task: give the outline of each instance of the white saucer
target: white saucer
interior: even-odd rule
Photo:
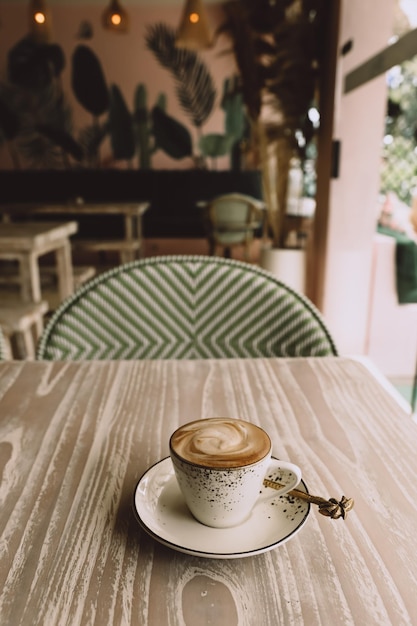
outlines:
[[[259,502],[255,507],[249,519],[237,527],[222,529],[211,528],[196,521],[187,508],[175,477],[171,459],[167,457],[149,468],[140,479],[134,493],[134,509],[140,525],[149,535],[159,542],[177,551],[192,555],[209,558],[230,559],[246,557],[269,551],[291,539],[304,526],[310,511],[310,504],[303,500],[286,495]],[[301,481],[298,488],[308,492],[305,482]]]

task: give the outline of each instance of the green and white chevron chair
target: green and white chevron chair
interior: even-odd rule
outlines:
[[[139,260],[117,267],[92,279],[61,304],[45,328],[38,345],[37,358],[43,360],[242,358],[251,357],[320,356],[337,355],[335,344],[320,315],[310,301],[273,277],[273,275],[247,263],[217,257],[201,256],[164,256]]]

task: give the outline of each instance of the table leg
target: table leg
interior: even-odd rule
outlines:
[[[32,253],[27,253],[20,256],[19,260],[21,287],[21,294],[23,302],[39,302],[41,299],[41,292],[40,275],[38,261],[38,257]]]
[[[125,241],[128,242],[137,241],[137,235],[135,227],[134,219],[134,215],[124,215],[124,225]],[[121,263],[126,263],[135,260],[136,256],[135,251],[126,251],[121,252]]]
[[[125,264],[135,260],[135,252],[130,250],[122,250],[120,253],[120,258],[121,264]]]
[[[72,263],[71,248],[69,240],[65,240],[62,245],[57,248],[55,252],[57,266],[58,288],[61,300],[63,300],[72,294],[74,290],[73,270]]]
[[[134,228],[133,220],[133,216],[128,215],[124,215],[124,222],[125,240],[130,240],[134,239],[135,235]]]
[[[17,351],[22,359],[34,360],[36,351],[34,339],[32,333],[32,329],[29,327],[16,334]]]
[[[137,253],[137,257],[139,258],[143,258],[144,254],[143,248],[144,248],[143,234],[142,229],[142,216],[140,215],[136,215],[134,219],[134,231],[136,239],[139,243],[139,248]]]

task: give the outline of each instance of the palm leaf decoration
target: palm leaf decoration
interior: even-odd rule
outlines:
[[[72,57],[72,67],[71,82],[74,94],[78,102],[95,118],[97,118],[107,112],[109,108],[109,93],[104,74],[100,61],[93,51],[88,46],[82,45],[78,45],[75,50]]]
[[[94,167],[97,163],[97,156],[104,141],[109,134],[109,124],[107,120],[101,124],[99,123],[94,123],[81,129],[78,140],[83,150],[87,165]]]
[[[13,102],[8,102],[7,100],[8,88],[0,82],[0,145],[5,144],[11,158],[13,164],[16,169],[20,169],[20,162],[18,152],[16,145],[16,141],[19,135],[21,128],[21,122],[18,113],[13,106]]]
[[[80,148],[72,137],[72,113],[63,91],[61,81],[61,74],[65,66],[65,57],[60,45],[38,43],[26,36],[9,51],[7,61],[7,82],[0,83],[0,96],[3,106],[0,111],[0,134],[6,139],[15,167],[28,166],[36,168],[45,167],[49,169],[72,166],[69,157],[80,160],[82,156]],[[23,158],[22,165],[19,157]]]
[[[113,84],[110,89],[110,107],[109,114],[110,136],[114,159],[131,161],[135,153],[135,141],[133,125],[133,118],[126,104],[121,91],[118,86]]]
[[[192,156],[192,141],[191,136],[187,128],[165,113],[163,109],[156,105],[152,110],[153,130],[157,146],[164,150],[171,158],[180,159]]]
[[[39,43],[35,41],[29,36],[25,36],[12,47],[7,56],[7,77],[10,83],[23,88],[36,91],[46,88],[52,82],[60,77],[65,66],[65,57],[62,48],[57,44]]]
[[[145,37],[146,45],[155,55],[159,63],[173,74],[175,82],[176,93],[182,109],[191,119],[194,126],[200,128],[211,114],[217,95],[213,80],[207,67],[195,51],[176,48],[175,43],[176,33],[174,29],[162,23],[159,23],[148,27]]]
[[[240,75],[239,85],[251,124],[254,154],[262,168],[264,186],[269,208],[269,220],[273,235],[274,245],[280,247],[286,239],[285,209],[290,158],[296,151],[303,160],[306,148],[313,137],[315,130],[308,118],[308,111],[315,99],[318,91],[324,39],[323,33],[326,4],[324,0],[281,0],[277,3],[266,0],[228,0],[222,4],[226,20],[217,31],[229,35],[232,49]],[[271,178],[270,156],[273,149],[275,154],[276,171],[273,182]],[[268,111],[269,121],[265,122],[264,110]],[[299,143],[300,132],[306,141]]]
[[[35,127],[38,132],[43,135],[57,147],[59,147],[63,152],[68,154],[73,157],[77,161],[82,161],[84,154],[82,147],[80,145],[69,133],[62,129],[46,123],[40,123]]]
[[[6,141],[13,141],[18,135],[20,131],[20,121],[18,116],[15,110],[5,101],[1,97],[1,90],[0,93],[0,130],[3,134]]]

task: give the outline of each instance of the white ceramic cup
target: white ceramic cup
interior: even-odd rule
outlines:
[[[239,525],[245,521],[258,501],[283,495],[297,486],[301,479],[301,469],[292,463],[271,458],[272,450],[271,440],[264,430],[250,422],[229,418],[209,418],[191,422],[180,427],[170,437],[170,454],[179,486],[189,510],[198,521],[208,526],[219,528],[225,528]],[[263,489],[263,480],[270,476],[284,486],[278,491],[267,488]]]

